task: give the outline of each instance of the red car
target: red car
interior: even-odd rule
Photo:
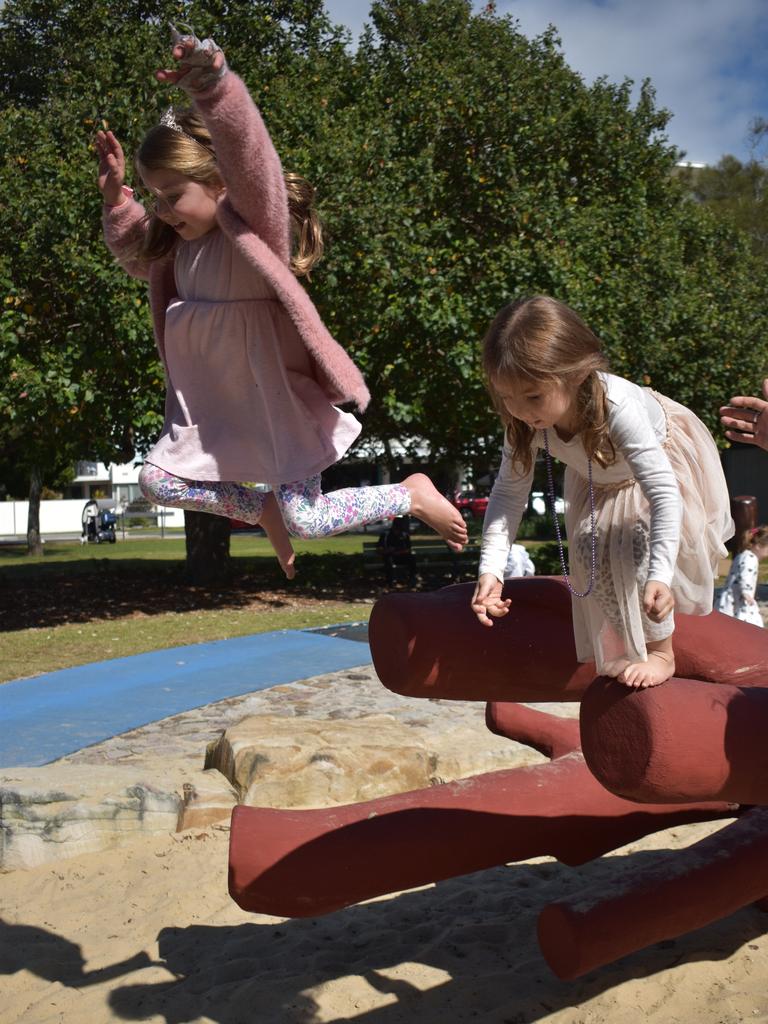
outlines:
[[[482,520],[485,514],[489,499],[488,496],[480,495],[466,491],[456,495],[453,502],[461,513],[465,521]]]

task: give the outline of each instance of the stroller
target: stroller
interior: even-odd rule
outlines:
[[[82,523],[81,545],[87,543],[116,543],[116,527],[117,517],[113,510],[116,503],[111,499],[90,499],[84,506],[81,517]]]

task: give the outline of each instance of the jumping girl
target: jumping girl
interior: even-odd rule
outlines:
[[[501,597],[504,564],[528,500],[537,450],[543,449],[548,466],[550,501],[554,504],[550,460],[553,455],[565,464],[566,531],[570,541],[570,579],[560,543],[561,563],[571,592],[577,657],[581,662],[595,660],[598,672],[639,688],[660,684],[674,674],[673,608],[688,614],[708,614],[712,609],[714,579],[724,543],[733,533],[728,494],[715,443],[706,428],[692,412],[672,400],[607,372],[599,340],[571,308],[551,298],[540,296],[509,304],[498,313],[484,340],[483,359],[490,395],[506,429],[502,463],[486,513],[478,580],[472,600],[473,611],[485,626],[508,612],[510,601]]]
[[[144,206],[125,185],[124,153],[113,132],[98,132],[99,185],[104,201],[104,228],[107,244],[129,274],[148,279],[156,340],[166,372],[165,422],[160,438],[146,458],[139,482],[144,495],[154,503],[230,516],[264,526],[287,577],[295,575],[289,534],[306,538],[334,534],[377,519],[412,514],[429,524],[457,551],[466,542],[466,528],[459,513],[421,473],[396,484],[321,492],[320,473],[341,458],[361,431],[358,419],[336,406],[349,401],[363,411],[370,397],[358,369],[326,329],[295,274],[306,274],[320,257],[322,244],[319,222],[309,202],[313,190],[302,179],[285,175],[262,120],[242,81],[229,70],[218,45],[173,30],[173,54],[179,69],[156,72],[159,81],[179,85],[195,100],[192,110],[170,109],[145,137],[136,156],[136,170],[148,198]],[[251,480],[270,485],[266,492],[247,485]],[[291,234],[298,242],[291,257]]]

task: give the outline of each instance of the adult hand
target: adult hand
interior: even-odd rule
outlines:
[[[476,585],[471,602],[472,610],[484,626],[493,626],[492,619],[503,617],[508,613],[511,603],[510,599],[502,600],[501,596],[502,590],[502,583],[491,573],[484,573],[480,577]]]
[[[171,23],[172,51],[173,59],[179,62],[178,70],[166,69],[158,69],[155,74],[158,81],[179,86],[193,96],[209,88],[228,70],[222,49],[211,39],[199,40],[192,32],[182,33]]]
[[[661,622],[673,611],[675,602],[670,588],[660,581],[650,580],[645,585],[643,597],[643,607],[646,614],[653,622]]]
[[[768,415],[763,415],[768,407],[768,377],[763,381],[762,390],[763,398],[740,396],[732,397],[727,405],[720,408],[719,413],[723,425],[726,429],[726,437],[732,441],[756,445],[768,451]]]
[[[95,145],[99,161],[98,170],[98,187],[102,193],[105,204],[112,206],[120,206],[126,198],[122,190],[125,178],[125,160],[122,148],[118,140],[112,132],[99,130],[96,136]]]

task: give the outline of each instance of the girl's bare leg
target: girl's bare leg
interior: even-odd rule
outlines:
[[[413,474],[402,482],[411,495],[411,505],[410,514],[423,521],[441,535],[451,549],[459,552],[467,542],[468,538],[466,525],[458,509],[447,500],[436,488],[430,479],[425,474]]]
[[[616,679],[629,687],[641,689],[659,685],[674,675],[675,669],[675,664],[672,641],[672,635],[662,640],[645,642],[648,655],[647,660],[635,662],[622,659],[623,663],[621,668],[617,662],[614,667],[620,670],[615,672]],[[613,671],[605,673],[615,675]]]
[[[295,553],[293,549],[291,539],[286,527],[274,494],[270,491],[265,497],[263,509],[259,525],[263,527],[279,561],[281,567],[288,579],[292,579],[296,576],[295,559]]]

